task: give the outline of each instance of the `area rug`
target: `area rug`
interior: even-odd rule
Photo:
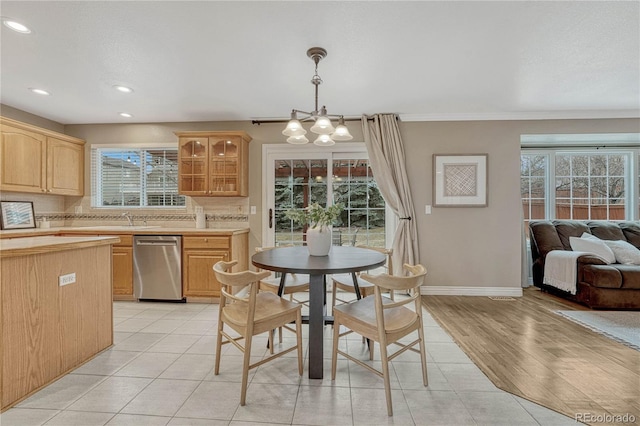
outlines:
[[[557,310],[556,313],[562,316],[594,331],[615,340],[632,348],[640,351],[640,312],[622,311],[575,311]]]

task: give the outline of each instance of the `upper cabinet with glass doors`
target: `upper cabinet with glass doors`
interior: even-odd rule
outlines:
[[[248,196],[248,144],[251,140],[250,136],[244,132],[219,132],[175,132],[179,139],[179,193],[183,195],[196,196]]]

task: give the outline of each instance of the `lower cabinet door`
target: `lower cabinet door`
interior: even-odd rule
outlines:
[[[114,246],[112,251],[113,285],[113,295],[133,295],[133,247],[120,247]]]
[[[220,297],[220,284],[216,279],[213,269],[213,265],[219,261],[229,261],[229,251],[199,250],[185,250],[183,260],[183,297]]]

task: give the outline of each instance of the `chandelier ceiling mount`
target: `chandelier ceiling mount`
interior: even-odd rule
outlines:
[[[344,123],[344,116],[327,114],[326,106],[318,107],[318,86],[322,84],[322,80],[318,73],[318,63],[327,56],[327,52],[324,48],[318,47],[313,47],[307,50],[307,56],[312,59],[315,65],[315,72],[311,80],[315,90],[315,109],[310,112],[294,109],[291,111],[291,118],[286,127],[283,131],[283,135],[288,136],[287,142],[294,144],[305,144],[310,141],[305,136],[307,132],[302,126],[301,121],[306,121],[311,120],[316,121],[309,130],[319,136],[313,143],[320,146],[327,146],[334,145],[336,141],[347,141],[353,138],[348,129]],[[338,118],[338,124],[335,128],[331,122],[331,118]],[[302,116],[298,120],[298,114]]]

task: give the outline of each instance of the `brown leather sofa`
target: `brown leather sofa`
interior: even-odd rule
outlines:
[[[549,292],[583,304],[594,309],[625,309],[640,310],[640,265],[607,264],[596,256],[586,255],[578,258],[577,289],[576,296],[543,283],[545,256],[552,250],[571,250],[569,237],[580,237],[585,231],[603,240],[625,240],[640,249],[640,222],[579,221],[567,220],[556,220],[552,221],[531,221],[529,225],[531,250],[533,263],[532,269],[534,285]]]

